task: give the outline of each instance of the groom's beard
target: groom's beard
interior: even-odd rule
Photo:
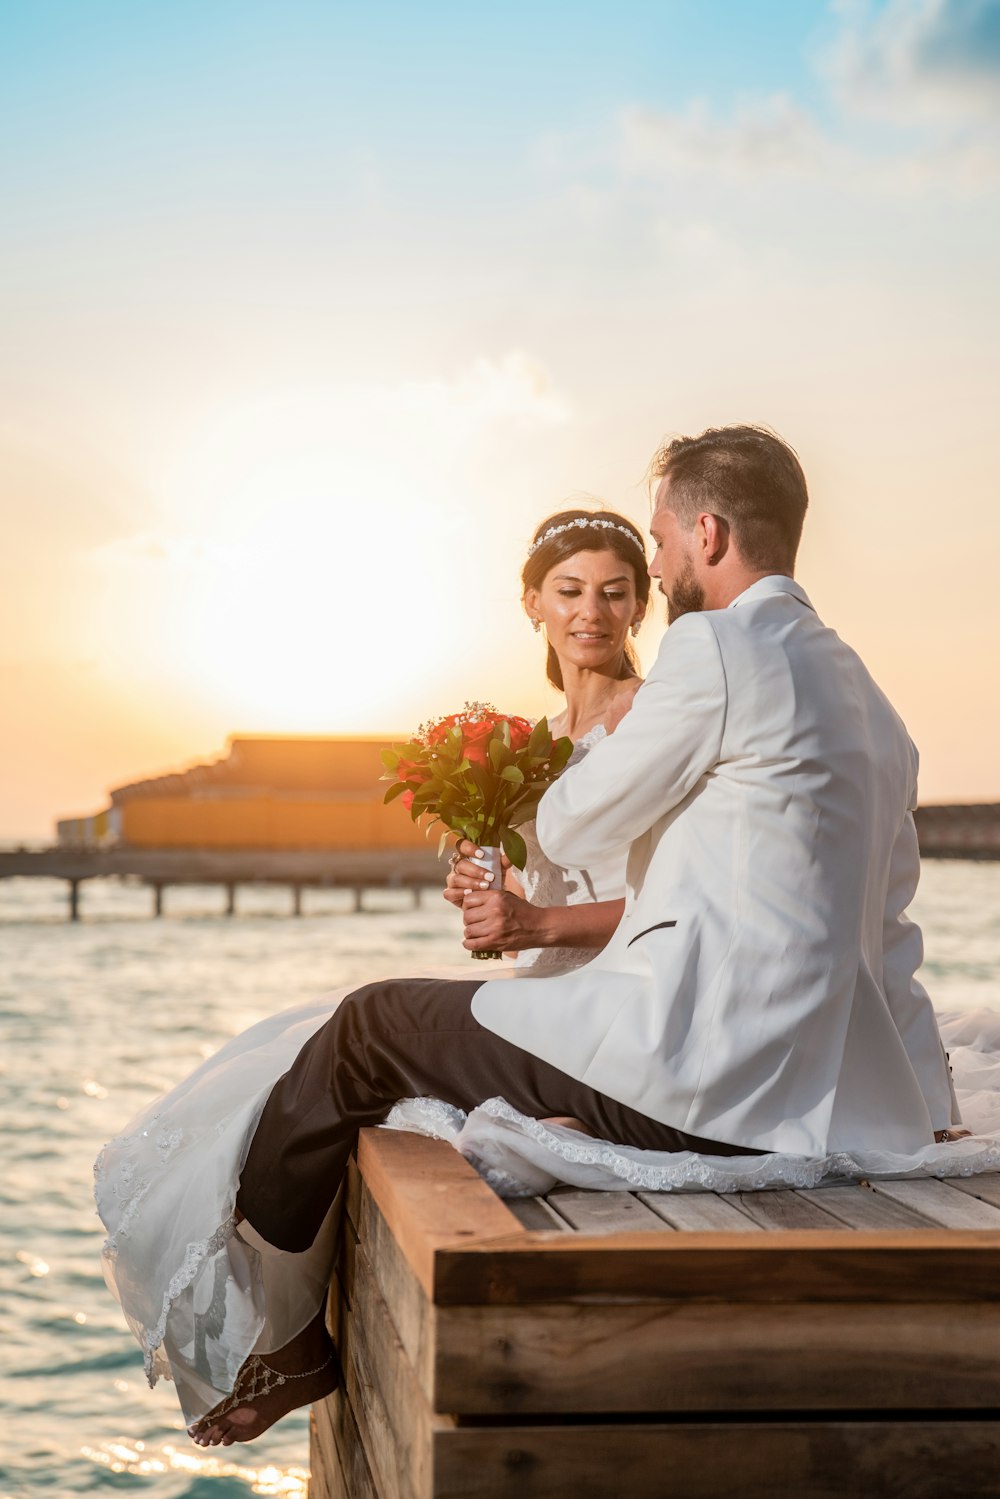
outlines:
[[[676,619],[689,612],[699,612],[704,609],[705,601],[704,589],[697,580],[690,557],[686,557],[682,570],[671,586],[667,595],[667,610],[668,624],[672,624]]]

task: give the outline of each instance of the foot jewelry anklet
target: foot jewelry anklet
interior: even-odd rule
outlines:
[[[238,1374],[232,1393],[213,1414],[212,1419],[226,1415],[240,1406],[252,1404],[256,1399],[263,1398],[288,1381],[308,1378],[318,1374],[328,1367],[336,1357],[335,1348],[323,1363],[312,1370],[295,1373],[284,1373],[271,1368],[259,1355],[251,1354]]]

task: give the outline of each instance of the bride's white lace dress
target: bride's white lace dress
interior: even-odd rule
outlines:
[[[299,1255],[275,1250],[234,1218],[235,1196],[247,1149],[270,1089],[348,991],[342,990],[266,1019],[233,1039],[168,1094],[154,1101],[104,1148],[95,1166],[97,1208],[108,1232],[104,1250],[105,1276],[144,1352],[147,1378],[173,1378],[186,1421],[196,1420],[228,1395],[248,1354],[280,1348],[306,1326],[323,1303],[332,1267],[335,1209],[311,1249]],[[1000,1169],[1000,1014],[982,1011],[941,1018],[963,1115],[975,1138],[926,1149],[911,1159],[874,1152],[816,1160],[776,1155],[730,1158],[648,1152],[596,1140],[522,1116],[501,1098],[487,1100],[468,1117],[436,1099],[405,1100],[392,1111],[387,1126],[415,1130],[450,1139],[505,1196],[542,1191],[559,1181],[603,1189],[730,1190],[786,1185],[810,1186],[843,1176],[958,1174]],[[624,889],[624,856],[587,871],[559,870],[542,856],[530,826],[523,829],[529,853],[524,883],[529,900],[550,906],[616,898]],[[590,950],[538,949],[489,976],[494,981],[563,970],[588,960]],[[577,742],[575,760],[604,734],[600,727]]]

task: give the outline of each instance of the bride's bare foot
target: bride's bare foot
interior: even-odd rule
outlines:
[[[289,1411],[321,1399],[335,1390],[341,1380],[339,1362],[321,1313],[304,1331],[281,1349],[264,1355],[251,1354],[240,1370],[231,1395],[187,1430],[193,1441],[204,1447],[253,1441]]]

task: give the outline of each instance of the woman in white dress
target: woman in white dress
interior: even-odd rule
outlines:
[[[253,1439],[289,1410],[323,1397],[339,1380],[337,1361],[322,1320],[337,1228],[333,1207],[310,1248],[299,1254],[273,1248],[236,1211],[236,1195],[250,1143],[269,1092],[348,992],[343,990],[261,1022],[231,1041],[168,1094],[154,1101],[103,1150],[95,1166],[97,1208],[108,1231],[104,1252],[105,1277],[144,1353],[148,1381],[172,1377],[193,1440],[208,1446]],[[613,512],[573,509],[550,516],[535,533],[524,572],[524,606],[536,629],[547,633],[549,679],[565,693],[566,707],[552,727],[574,739],[577,758],[624,714],[640,681],[629,639],[645,616],[650,584],[642,536],[632,523]],[[611,936],[623,909],[624,856],[595,871],[555,869],[541,854],[529,828],[523,828],[529,853],[521,891],[487,903],[478,924],[503,929],[504,946],[520,948],[517,972],[557,971],[587,961]],[[476,870],[469,862],[453,873],[451,897],[460,899],[464,872]],[[483,947],[474,915],[466,945]]]

